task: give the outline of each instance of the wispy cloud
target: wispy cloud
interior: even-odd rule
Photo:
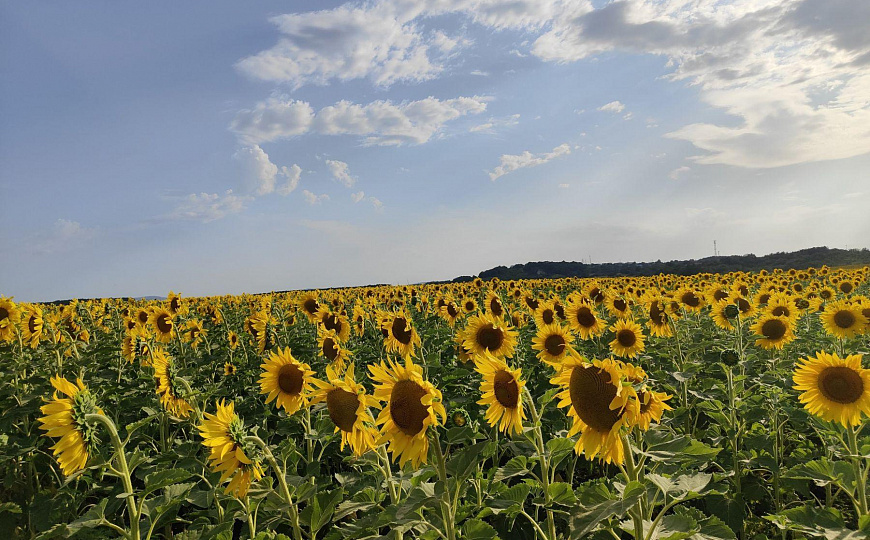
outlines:
[[[208,193],[191,194],[183,197],[171,214],[162,218],[166,220],[198,221],[206,223],[222,219],[230,215],[242,212],[245,208],[245,204],[251,201],[253,197],[236,195],[232,190],[227,190],[224,194]]]
[[[518,155],[502,155],[500,159],[500,164],[488,173],[491,180],[494,181],[502,176],[519,169],[541,165],[554,159],[571,153],[571,146],[566,143],[556,147],[549,152],[534,154],[528,151]]]
[[[328,167],[333,178],[338,181],[346,187],[352,188],[358,179],[350,174],[349,167],[346,162],[335,160],[328,160],[325,162]]]
[[[312,192],[307,190],[303,190],[303,195],[305,200],[307,204],[312,206],[321,204],[321,203],[330,199],[330,197],[326,194],[322,194],[318,195]]]

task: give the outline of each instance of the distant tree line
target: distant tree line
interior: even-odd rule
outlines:
[[[647,276],[661,274],[690,275],[701,273],[724,273],[736,271],[756,272],[762,270],[817,267],[824,266],[861,266],[870,264],[870,252],[867,248],[846,250],[815,247],[792,252],[779,252],[759,257],[753,254],[725,256],[715,256],[699,259],[645,262],[601,263],[592,264],[580,262],[556,262],[546,261],[495,267],[480,273],[479,277],[485,280],[496,278],[503,280],[579,277],[583,278],[598,277]],[[472,280],[475,276],[463,276],[452,280],[458,282]]]

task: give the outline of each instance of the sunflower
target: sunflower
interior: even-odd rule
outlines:
[[[462,303],[462,307],[465,313],[469,314],[477,311],[478,306],[475,300],[471,298],[466,298]]]
[[[704,305],[704,297],[692,289],[687,287],[682,287],[676,293],[675,298],[681,305],[685,309],[688,311],[699,311]]]
[[[318,301],[318,296],[315,294],[310,292],[302,295],[298,301],[299,309],[308,317],[309,321],[313,323],[317,322],[317,314],[320,309],[320,305]]]
[[[380,405],[374,397],[367,394],[364,387],[355,381],[354,372],[354,365],[350,364],[343,377],[331,366],[327,366],[326,371],[327,378],[326,382],[315,379],[311,382],[317,387],[312,396],[311,404],[325,402],[329,416],[335,426],[335,432],[341,432],[341,451],[347,443],[355,455],[360,456],[376,446],[377,429],[369,408],[380,408]]]
[[[803,358],[796,368],[793,377],[795,384],[793,388],[804,392],[798,397],[809,412],[825,420],[839,423],[845,426],[859,426],[862,422],[862,414],[870,416],[870,370],[861,367],[862,355],[852,355],[841,359],[838,355],[819,352],[815,358]]]
[[[652,422],[659,423],[665,410],[673,410],[666,402],[673,397],[666,393],[653,391],[648,386],[646,373],[642,368],[626,362],[621,367],[624,376],[627,381],[639,388],[636,392],[638,405],[637,409],[628,409],[637,415],[629,422],[636,425],[643,431],[648,431]]]
[[[517,331],[509,328],[502,320],[488,314],[479,314],[470,318],[469,322],[463,332],[463,344],[476,357],[488,352],[499,358],[512,357],[516,344]]]
[[[188,312],[187,307],[185,303],[182,299],[180,294],[170,291],[166,301],[168,310],[173,316],[178,315],[182,315]]]
[[[210,449],[209,464],[213,472],[221,472],[220,483],[232,478],[224,492],[240,498],[245,497],[252,481],[259,481],[263,476],[263,470],[252,444],[246,442],[247,431],[241,419],[234,413],[234,402],[226,403],[222,400],[217,406],[217,414],[205,413],[202,423],[197,426],[203,439],[203,445]]]
[[[446,320],[451,327],[455,326],[456,321],[462,314],[460,310],[456,304],[452,301],[449,301],[439,308],[439,316]]]
[[[758,319],[751,327],[752,331],[759,337],[756,341],[756,345],[758,345],[765,349],[782,349],[784,345],[788,344],[796,338],[793,329],[793,321],[787,317],[765,314]]]
[[[238,346],[239,340],[238,334],[234,331],[229,331],[228,336],[227,334],[228,342],[229,346],[231,350],[235,350]]]
[[[166,411],[175,416],[181,418],[187,418],[192,408],[187,401],[180,396],[177,390],[175,370],[173,358],[163,351],[158,349],[153,352],[152,357],[152,365],[154,369],[154,377],[157,383],[156,393],[160,396],[160,400],[161,404]]]
[[[558,407],[569,407],[568,416],[574,421],[568,433],[569,437],[582,433],[574,447],[578,455],[585,454],[588,459],[598,456],[607,463],[623,464],[624,460],[624,452],[620,434],[622,426],[630,426],[630,420],[637,417],[638,405],[631,386],[622,386],[622,375],[618,363],[612,359],[596,360],[590,363],[583,357],[572,355],[564,362],[563,370],[551,379],[551,383],[560,387],[562,391],[556,397],[560,399]]]
[[[20,318],[20,311],[12,299],[5,297],[0,297],[0,341],[7,341],[11,342],[15,337],[15,330]]]
[[[207,331],[203,326],[201,322],[195,319],[191,319],[186,324],[182,333],[184,340],[190,343],[192,348],[196,349],[207,333]]]
[[[277,398],[277,406],[285,409],[287,415],[291,415],[301,408],[308,405],[308,395],[311,389],[313,372],[308,364],[297,361],[292,355],[289,347],[271,353],[261,366],[263,371],[259,381],[261,388],[261,394],[269,394],[265,403],[269,403]]]
[[[594,306],[584,301],[570,302],[566,309],[567,319],[571,328],[585,340],[599,335],[604,332],[605,326],[599,317]]]
[[[858,306],[852,305],[843,300],[828,303],[820,316],[823,326],[828,334],[843,339],[850,339],[863,332],[868,321]]]
[[[347,360],[351,357],[351,352],[342,346],[334,331],[326,330],[320,332],[318,343],[318,354],[329,362],[330,365],[334,365],[337,372],[342,372],[347,364]]]
[[[411,359],[406,359],[404,366],[391,360],[387,364],[383,363],[369,365],[370,374],[375,384],[374,397],[387,404],[380,413],[376,421],[380,428],[381,435],[376,444],[388,443],[394,460],[398,459],[401,466],[410,461],[414,468],[427,461],[429,442],[427,435],[428,427],[438,425],[438,414],[446,422],[446,411],[443,405],[441,392],[430,383],[424,379],[422,367],[415,365]]]
[[[421,346],[421,340],[416,330],[412,325],[410,317],[403,310],[395,313],[390,313],[382,320],[381,325],[382,330],[386,330],[386,335],[384,340],[384,344],[387,352],[397,354],[404,358],[409,358],[415,356],[415,347]]]
[[[224,365],[224,376],[228,376],[227,377],[235,375],[237,371],[237,367],[231,362],[227,361]]]
[[[539,359],[557,370],[561,368],[561,363],[573,350],[571,343],[573,339],[570,333],[561,325],[557,323],[543,326],[539,329],[536,335],[532,340],[532,349],[538,351],[537,356]]]
[[[629,319],[620,319],[609,329],[615,333],[614,339],[610,342],[610,348],[613,354],[622,357],[634,358],[645,349],[644,338],[642,328],[635,322]]]
[[[30,305],[26,308],[23,322],[21,325],[24,341],[28,343],[32,349],[36,349],[39,343],[42,338],[44,325],[43,313],[42,309],[35,305]]]
[[[150,313],[149,320],[155,331],[154,336],[156,340],[162,343],[167,343],[172,339],[174,327],[173,315],[166,308],[156,308]]]
[[[130,363],[134,362],[138,357],[140,364],[145,365],[150,363],[150,335],[146,327],[137,326],[127,332],[122,342],[122,356]]]
[[[673,336],[673,331],[669,322],[670,318],[667,311],[666,302],[663,297],[650,295],[644,295],[643,302],[648,320],[646,324],[649,329],[651,334],[658,337],[669,337]]]
[[[505,313],[504,305],[499,295],[494,291],[488,291],[485,302],[485,312],[499,318],[503,317]]]
[[[719,328],[730,331],[735,329],[735,328],[731,321],[740,315],[739,308],[727,299],[717,301],[711,305],[711,309],[710,314],[713,321]]]
[[[485,417],[490,426],[497,427],[501,432],[511,434],[519,434],[522,430],[522,422],[525,418],[522,400],[522,392],[526,382],[522,380],[521,368],[510,369],[503,359],[498,358],[487,352],[475,359],[476,371],[482,375],[483,379],[480,385],[481,398],[477,403],[481,405],[489,405]]]
[[[619,318],[631,317],[631,306],[630,302],[621,296],[613,293],[607,295],[604,304],[608,312],[613,316]]]
[[[326,330],[334,332],[336,338],[342,342],[346,342],[349,338],[351,329],[349,321],[342,314],[333,312],[324,305],[317,313],[317,321],[320,326]]]
[[[555,323],[557,317],[553,302],[542,302],[534,312],[534,320],[537,328],[541,328]]]
[[[51,378],[51,383],[55,390],[51,401],[40,408],[44,416],[38,419],[43,424],[39,427],[50,437],[60,439],[52,448],[64,475],[68,476],[85,467],[89,456],[89,449],[97,443],[95,426],[85,423],[86,414],[103,414],[102,410],[97,406],[95,398],[79,378],[75,385],[59,375]],[[59,397],[58,392],[68,397]]]
[[[365,327],[365,323],[367,319],[367,311],[360,305],[358,304],[353,307],[353,323],[354,329],[357,335],[363,335]]]
[[[252,336],[260,353],[271,350],[275,343],[274,329],[275,321],[267,310],[261,310],[246,319],[245,324],[246,328]]]

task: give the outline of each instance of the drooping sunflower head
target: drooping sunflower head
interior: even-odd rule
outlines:
[[[173,316],[188,313],[188,308],[186,302],[182,299],[180,294],[170,291],[166,301],[166,308]]]
[[[251,335],[257,345],[257,348],[260,353],[271,350],[276,344],[275,329],[275,320],[267,310],[260,310],[255,313],[246,319],[245,324],[246,329]]]
[[[175,325],[172,313],[166,309],[162,308],[155,308],[151,313],[149,317],[149,321],[152,327],[154,338],[161,343],[167,343],[173,338]]]
[[[21,328],[24,340],[29,344],[31,348],[36,349],[39,343],[42,338],[44,325],[43,312],[41,308],[35,305],[27,305],[21,324]]]
[[[485,312],[490,314],[498,318],[502,318],[504,316],[505,312],[503,303],[499,295],[495,291],[491,290],[487,294],[485,304]]]
[[[377,429],[369,408],[381,408],[375,397],[367,394],[364,387],[355,380],[353,364],[350,364],[342,377],[341,372],[330,366],[326,367],[327,381],[313,379],[313,383],[317,388],[314,392],[311,402],[315,404],[325,401],[329,417],[335,426],[335,432],[341,432],[341,451],[348,444],[355,456],[360,456],[376,446]]]
[[[181,388],[178,381],[173,358],[165,352],[159,349],[152,352],[152,366],[154,369],[154,376],[156,380],[156,392],[160,399],[161,404],[166,411],[175,416],[181,418],[187,418],[192,408],[188,402],[182,397]]]
[[[252,482],[260,480],[263,476],[263,469],[260,462],[260,458],[255,446],[246,440],[248,433],[243,422],[234,411],[234,403],[221,401],[217,406],[217,414],[204,413],[203,421],[198,427],[204,445],[210,449],[209,464],[213,472],[221,472],[220,482],[230,481],[224,492],[242,498],[246,496]]]
[[[630,421],[638,416],[638,403],[632,387],[622,384],[622,375],[618,363],[609,359],[590,362],[579,356],[573,355],[567,359],[561,372],[551,379],[552,384],[559,386],[562,390],[557,396],[560,400],[558,407],[568,407],[568,415],[574,421],[568,434],[569,438],[579,433],[580,437],[575,445],[575,451],[579,454],[585,454],[589,460],[598,455],[604,462],[620,464],[624,462],[624,452],[619,430],[624,426],[630,426]]]
[[[752,331],[757,335],[756,344],[765,349],[781,349],[787,344],[794,340],[795,338],[793,321],[787,317],[783,316],[775,316],[768,313],[761,316],[751,327]]]
[[[332,311],[325,305],[320,308],[316,315],[318,326],[323,329],[334,332],[335,337],[342,342],[348,341],[350,334],[350,324],[346,317],[339,312]]]
[[[868,321],[859,306],[853,305],[844,300],[829,302],[820,316],[823,326],[828,334],[843,339],[849,339],[853,338],[857,335],[863,333]]]
[[[573,350],[572,344],[573,336],[561,325],[556,323],[543,326],[539,329],[536,335],[532,340],[532,349],[538,351],[537,356],[539,359],[557,370],[561,368],[561,363]]]
[[[261,394],[267,394],[266,402],[270,403],[275,399],[278,407],[283,407],[287,415],[292,415],[302,407],[307,406],[313,380],[314,373],[308,364],[300,362],[293,357],[289,348],[273,351],[261,366],[262,372],[259,382],[261,389]]]
[[[645,313],[648,319],[646,324],[649,329],[651,334],[660,337],[671,337],[673,333],[670,323],[670,318],[667,307],[667,302],[662,296],[655,294],[648,294],[643,297],[643,303],[645,307]]]
[[[481,399],[476,403],[488,406],[485,417],[490,426],[497,427],[502,433],[517,434],[522,431],[522,422],[525,418],[522,400],[522,394],[525,383],[522,379],[521,368],[511,369],[504,360],[487,353],[475,358],[476,371],[484,377],[480,385]]]
[[[199,320],[192,319],[187,321],[187,322],[182,333],[184,340],[191,344],[190,345],[195,350],[202,341],[207,333],[207,331]]]
[[[238,334],[234,331],[229,331],[227,337],[229,346],[231,350],[235,350],[239,344],[239,338]]]
[[[862,368],[860,355],[852,355],[842,358],[835,354],[819,352],[816,356],[802,359],[796,368],[793,376],[795,389],[803,392],[799,398],[809,412],[825,420],[839,423],[845,426],[856,426],[865,421],[862,416],[870,416],[870,370]]]
[[[146,327],[137,325],[132,329],[126,332],[125,337],[122,342],[122,354],[127,361],[131,363],[138,359],[141,365],[150,365],[151,336]]]
[[[318,341],[318,355],[326,359],[330,366],[334,366],[335,372],[343,372],[348,360],[351,355],[351,351],[343,346],[334,331],[326,330],[321,330]]]
[[[96,426],[87,422],[85,417],[89,414],[102,414],[102,410],[97,405],[96,399],[80,379],[74,384],[59,376],[51,378],[51,383],[55,390],[51,401],[40,408],[44,416],[38,419],[41,423],[40,429],[47,431],[46,435],[60,440],[52,448],[64,475],[69,476],[86,466],[90,451],[98,441],[96,434]]]
[[[620,357],[634,358],[641,352],[645,350],[645,345],[643,332],[641,327],[635,321],[628,319],[619,319],[610,329],[614,334],[614,338],[610,343],[610,348],[613,353]]]
[[[462,316],[462,312],[457,304],[451,300],[447,300],[443,305],[439,307],[439,316],[446,320],[451,327],[456,323],[457,319]]]
[[[381,328],[386,331],[384,342],[387,352],[397,354],[404,358],[409,358],[415,356],[415,347],[419,347],[421,343],[419,335],[414,327],[411,319],[406,312],[404,310],[393,313],[389,313],[382,321]]]
[[[443,406],[441,392],[430,383],[423,378],[423,369],[408,358],[403,365],[391,360],[386,363],[368,365],[371,377],[375,384],[374,397],[386,404],[375,422],[380,426],[381,437],[376,444],[389,443],[388,449],[402,466],[409,461],[415,469],[422,463],[426,463],[429,445],[427,433],[429,427],[438,425],[438,415],[446,422],[446,411]]]
[[[500,319],[488,314],[480,314],[470,318],[463,334],[463,345],[475,356],[482,355],[487,352],[499,358],[512,357],[516,344],[517,331],[510,328]]]
[[[643,369],[630,363],[620,365],[625,380],[634,387],[638,407],[627,407],[628,413],[636,415],[629,420],[629,424],[635,425],[644,431],[648,430],[652,422],[658,423],[661,419],[665,410],[673,410],[666,402],[673,396],[663,392],[657,392],[650,388],[646,373]]]
[[[318,296],[314,293],[310,292],[302,295],[299,300],[299,308],[307,317],[313,323],[317,321],[317,314],[321,307],[318,301]]]

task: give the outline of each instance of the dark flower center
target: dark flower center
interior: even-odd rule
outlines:
[[[857,320],[855,316],[851,311],[847,310],[841,310],[836,313],[833,318],[835,324],[840,328],[845,329],[849,329],[855,324]]]
[[[560,334],[552,334],[545,339],[544,347],[548,354],[555,357],[562,355],[566,347],[566,341]]]
[[[630,329],[621,329],[617,334],[617,340],[622,347],[629,348],[634,346],[637,341],[637,337],[634,331]]]
[[[519,399],[519,388],[514,376],[505,370],[501,370],[495,373],[494,382],[494,393],[497,400],[503,407],[512,409],[517,407]]]
[[[390,414],[393,421],[402,432],[409,436],[416,436],[423,428],[423,423],[428,415],[428,406],[422,404],[421,399],[426,393],[423,387],[414,381],[406,380],[399,380],[394,387],[390,399]]]
[[[303,386],[303,373],[295,364],[285,364],[280,369],[278,375],[278,385],[282,392],[292,395],[296,395],[300,394]]]
[[[569,385],[569,393],[574,411],[585,424],[599,433],[608,433],[621,417],[621,411],[610,409],[610,404],[615,397],[617,389],[611,382],[609,373],[592,366],[578,366],[573,369]]]
[[[772,319],[767,321],[762,325],[761,332],[764,337],[771,340],[778,340],[784,337],[787,329],[785,323],[777,319]]]
[[[328,411],[330,418],[337,427],[346,432],[351,432],[357,419],[356,413],[359,403],[358,395],[343,389],[335,388],[328,393],[326,397]]]
[[[502,346],[504,339],[503,333],[501,329],[493,327],[491,324],[486,324],[479,329],[476,336],[478,345],[490,351],[496,351]]]
[[[819,389],[826,398],[832,401],[843,404],[850,404],[856,402],[862,395],[864,391],[864,383],[862,378],[857,372],[850,368],[845,366],[838,366],[834,367],[826,367],[819,375]]]
[[[576,313],[576,318],[578,323],[585,328],[590,328],[594,326],[596,322],[596,319],[590,308],[586,306],[581,306]]]
[[[398,317],[394,319],[391,327],[391,331],[394,338],[403,345],[407,345],[411,342],[412,336],[412,331],[404,317]]]

